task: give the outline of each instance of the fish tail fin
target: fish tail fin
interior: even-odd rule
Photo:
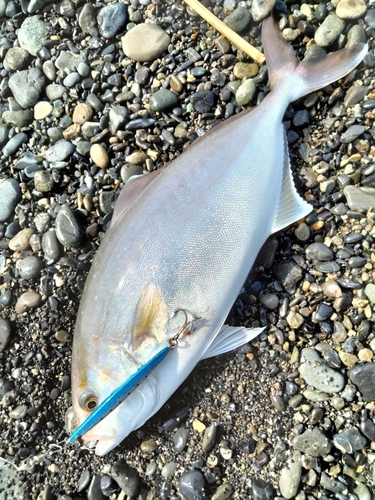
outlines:
[[[269,17],[263,21],[262,32],[262,40],[268,68],[270,84],[273,89],[282,85],[290,95],[289,99],[290,103],[307,94],[324,87],[348,74],[361,62],[368,50],[367,44],[358,43],[327,55],[323,50],[314,46],[306,55],[303,61],[298,60],[292,47],[287,43],[273,18]]]

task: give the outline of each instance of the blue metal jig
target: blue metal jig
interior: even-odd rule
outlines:
[[[69,437],[69,442],[73,442],[87,432],[102,420],[118,406],[119,406],[135,387],[141,383],[150,373],[155,368],[164,360],[173,345],[171,344],[157,353],[151,360],[137,370],[133,375],[110,394],[88,417]]]

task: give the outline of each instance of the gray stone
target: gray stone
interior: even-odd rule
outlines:
[[[367,297],[372,305],[375,304],[375,284],[370,283],[366,285],[365,290],[364,290]]]
[[[189,429],[182,427],[177,430],[173,437],[173,448],[176,452],[180,452],[185,448],[189,434]]]
[[[28,138],[26,134],[22,132],[20,132],[12,137],[6,144],[3,149],[3,152],[2,150],[4,156],[8,157],[12,155],[16,152],[17,152],[21,145],[27,142]]]
[[[63,253],[63,249],[60,243],[57,238],[55,229],[50,229],[44,233],[42,237],[42,249],[47,260],[55,262],[61,257]]]
[[[39,278],[42,270],[44,266],[43,262],[36,256],[31,255],[23,259],[17,261],[16,267],[18,268],[21,278],[27,280]]]
[[[283,286],[287,289],[292,288],[302,277],[302,268],[296,263],[292,260],[286,260],[279,263],[275,266],[275,273],[278,279]]]
[[[280,473],[279,486],[281,493],[284,498],[289,499],[294,498],[298,491],[301,477],[302,466],[301,463],[301,454],[297,451],[287,460],[286,464],[282,469]]]
[[[204,486],[204,478],[201,472],[197,470],[190,470],[182,475],[179,479],[178,485],[180,494],[184,496],[188,500],[200,500],[205,497]]]
[[[54,185],[54,182],[53,177],[51,173],[44,170],[39,170],[41,171],[36,171],[34,175],[34,181],[35,189],[40,192],[42,193],[49,192],[53,189]]]
[[[91,3],[85,3],[79,15],[78,21],[81,28],[83,32],[91,35],[92,36],[97,36],[98,32],[96,22],[96,11],[94,7]]]
[[[208,453],[213,447],[215,443],[216,437],[217,425],[218,424],[214,423],[212,424],[206,428],[203,438],[202,444],[202,448],[205,453]]]
[[[81,54],[77,54],[69,51],[60,51],[59,56],[56,58],[55,65],[60,71],[63,71],[68,74],[69,73],[77,70],[78,65],[83,62],[84,62],[84,58]]]
[[[149,103],[149,109],[154,112],[159,111],[170,108],[178,103],[178,96],[173,92],[167,89],[160,89],[150,96]]]
[[[75,148],[73,144],[67,140],[62,139],[57,142],[47,149],[45,156],[48,162],[54,162],[63,161],[72,155],[75,150]]]
[[[337,17],[333,12],[327,16],[323,22],[319,27],[315,33],[314,39],[317,45],[322,47],[326,47],[330,45],[337,40],[337,39],[343,31],[345,27],[345,22]]]
[[[4,145],[8,140],[9,136],[10,127],[9,127],[4,123],[0,123],[0,147]],[[3,115],[4,117],[4,114]]]
[[[38,102],[46,83],[46,79],[40,69],[34,67],[29,69],[17,72],[9,78],[9,86],[17,103],[25,109],[32,107]]]
[[[79,243],[81,239],[82,235],[82,230],[80,225],[76,219],[71,209],[67,205],[63,205],[57,215],[56,220],[56,235],[61,244],[67,248],[76,247]]]
[[[115,135],[118,130],[125,125],[127,117],[130,115],[126,107],[118,105],[114,105],[110,110],[109,115],[109,127],[111,134]]]
[[[345,384],[345,380],[342,374],[334,370],[325,364],[316,351],[311,348],[306,348],[302,350],[301,363],[299,370],[301,376],[306,382],[310,386],[323,392],[330,393],[335,393],[341,391]]]
[[[341,143],[348,144],[352,142],[360,136],[366,131],[366,127],[363,125],[356,124],[351,126],[341,135],[340,140]]]
[[[24,49],[29,53],[35,56],[37,55],[38,51],[42,48],[48,32],[48,29],[46,25],[39,17],[35,16],[28,16],[23,22],[18,32],[18,38],[20,46]]]
[[[253,0],[251,6],[251,12],[254,22],[258,22],[266,18],[271,12],[275,4],[275,0]]]
[[[122,39],[122,47],[125,54],[132,59],[140,62],[153,61],[163,54],[167,49],[170,43],[170,38],[168,34],[158,26],[150,23],[143,23],[136,26],[126,33],[126,34]],[[139,43],[141,39],[143,43]]]
[[[370,402],[375,400],[375,363],[367,363],[362,365],[356,366],[348,370],[348,374],[349,378],[357,387],[361,394],[364,401],[366,402]]]
[[[251,19],[251,15],[248,9],[243,7],[238,7],[237,9],[226,17],[224,19],[225,24],[235,31],[235,32],[239,33],[243,31],[247,28],[250,23]]]
[[[124,459],[120,459],[113,465],[111,470],[111,474],[113,478],[117,483],[125,494],[133,498],[137,493],[140,487],[140,483],[141,483],[139,474],[136,469],[128,465]]]
[[[13,213],[15,208],[17,204],[21,198],[21,191],[18,182],[12,178],[8,178],[0,184],[0,201],[1,199],[0,208],[0,222],[7,221]]]
[[[331,441],[316,427],[312,429],[308,429],[303,433],[294,437],[292,441],[292,445],[294,448],[302,453],[316,457],[325,456],[330,452],[332,445]]]
[[[232,496],[234,492],[234,487],[230,484],[228,483],[224,483],[219,486],[211,498],[211,500],[226,500],[228,499]]]
[[[47,4],[51,2],[51,0],[30,0],[30,2],[28,6],[28,13],[33,13],[39,10],[40,9],[44,8]]]
[[[241,106],[245,106],[250,103],[250,102],[253,98],[256,90],[256,85],[254,80],[252,79],[248,79],[243,81],[237,90],[235,96],[237,103]]]
[[[126,7],[124,3],[117,2],[107,5],[100,10],[97,17],[97,20],[99,28],[99,32],[104,38],[109,39],[114,37],[125,25],[127,20],[127,16]]]
[[[32,123],[34,119],[34,112],[30,109],[26,109],[28,110],[7,111],[3,113],[2,118],[5,123],[14,126],[12,127],[22,128]]]
[[[343,453],[351,454],[364,448],[367,444],[367,440],[360,432],[357,428],[350,428],[346,429],[339,433],[334,435],[333,440],[333,445]]]
[[[330,250],[327,246],[322,243],[315,242],[317,243],[313,243],[306,248],[306,255],[308,259],[315,261],[331,261],[334,257],[332,250]]]
[[[53,83],[48,85],[45,90],[47,96],[49,100],[53,101],[61,98],[67,90],[63,85]]]
[[[347,201],[348,206],[353,210],[366,211],[371,208],[375,208],[375,188],[362,188],[350,185],[345,187],[343,191]]]
[[[28,51],[20,47],[13,47],[8,50],[6,54],[5,61],[8,67],[14,71],[18,71],[25,67],[29,59],[29,55]]]
[[[11,328],[10,324],[8,320],[3,318],[0,318],[0,352],[3,352],[6,347],[7,347],[9,340],[11,332]]]

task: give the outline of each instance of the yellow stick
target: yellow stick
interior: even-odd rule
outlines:
[[[265,61],[265,56],[259,51],[251,45],[224,23],[221,21],[206,8],[200,4],[198,0],[184,0],[186,4],[190,7],[209,24],[249,56],[255,61],[261,64]]]

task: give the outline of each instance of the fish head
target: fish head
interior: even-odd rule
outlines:
[[[88,443],[96,442],[95,453],[101,456],[106,454],[114,448],[132,432],[144,424],[159,408],[160,402],[164,402],[161,387],[153,373],[150,373],[127,397],[118,407],[114,409],[83,436],[83,442]],[[95,366],[88,366],[85,372],[81,369],[85,364],[80,359],[80,380],[72,379],[72,390],[73,410],[77,426],[81,425],[100,404],[129,377],[129,370],[134,369],[127,353],[112,350],[107,347],[108,353],[108,361],[103,361],[102,369],[98,370]],[[103,365],[107,367],[104,371]]]

